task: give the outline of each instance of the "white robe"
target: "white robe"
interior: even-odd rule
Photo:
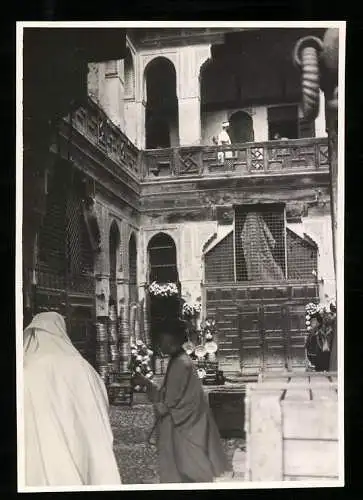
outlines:
[[[231,140],[229,135],[226,130],[223,129],[219,134],[218,137],[218,145],[223,146],[223,145],[227,145],[227,146],[231,145]],[[233,156],[233,152],[231,151],[226,151],[225,153],[223,152],[219,152],[218,155],[219,161],[223,162],[225,158],[230,160]]]
[[[67,334],[63,317],[53,312],[38,314],[24,332],[24,376],[25,476],[27,486],[40,486],[113,485],[122,483],[113,451],[113,438],[109,420],[107,392],[101,378],[88,362],[83,358],[72,344]]]

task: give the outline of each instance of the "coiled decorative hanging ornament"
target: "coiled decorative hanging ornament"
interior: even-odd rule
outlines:
[[[295,47],[293,56],[294,62],[301,72],[302,92],[302,109],[305,120],[314,120],[317,116],[319,112],[320,69],[319,68],[319,55],[323,48],[323,43],[319,38],[310,36],[302,38],[298,41]]]

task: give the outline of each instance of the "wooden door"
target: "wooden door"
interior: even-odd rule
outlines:
[[[240,341],[240,361],[242,374],[258,374],[263,368],[263,342],[262,329],[263,317],[262,304],[247,305],[247,304],[240,308],[239,307],[238,322],[238,329]]]
[[[266,304],[261,303],[245,307],[239,309],[239,330],[241,369],[243,375],[257,374],[263,372],[305,369],[304,332],[304,318],[302,306],[283,304]]]
[[[288,363],[287,354],[286,307],[279,304],[267,304],[262,307],[262,318],[261,322],[262,330],[261,334],[263,351],[262,354],[263,359],[262,366],[262,371],[280,371],[287,369]]]
[[[288,353],[288,368],[292,371],[305,370],[306,363],[305,362],[305,337],[306,329],[305,322],[304,305],[296,303],[287,305],[287,314],[286,321],[287,319],[288,341],[287,345]]]

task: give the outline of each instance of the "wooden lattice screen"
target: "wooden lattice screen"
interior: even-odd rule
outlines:
[[[230,233],[213,247],[205,256],[205,283],[229,283],[234,282],[247,283],[252,281],[257,282],[268,282],[281,283],[287,280],[314,282],[315,277],[318,273],[318,246],[309,238],[300,236],[285,226],[285,219],[283,207],[271,206],[267,209],[262,206],[257,206],[252,209],[238,208],[236,212],[235,223],[235,231]],[[261,261],[266,260],[266,255],[255,252],[250,257],[255,260],[252,266],[247,266],[246,259],[247,254],[244,250],[243,229],[248,211],[261,214],[262,218],[253,220],[257,224],[264,224],[263,228],[270,233],[273,241],[270,262],[277,267],[277,272],[264,279],[263,273],[256,279],[251,279],[248,273],[248,269],[254,266],[258,273],[262,266]],[[249,237],[254,238],[256,234],[252,226]],[[259,250],[258,239],[253,243]],[[260,229],[256,228],[256,232]]]
[[[315,271],[317,277],[318,271],[318,249],[316,244],[312,241],[305,240],[294,232],[287,228],[286,234],[287,256],[287,260],[288,278],[295,280],[312,280]]]
[[[38,239],[38,247],[37,282],[34,293],[34,309],[36,313],[46,310],[55,310],[61,312],[66,318],[67,328],[71,339],[84,356],[92,362],[93,358],[94,322],[95,318],[94,297],[95,286],[93,272],[93,253],[84,218],[82,201],[84,196],[84,184],[79,174],[73,170],[71,166],[65,162],[60,162],[56,167],[55,172],[48,187],[46,212]]]
[[[284,207],[281,205],[258,205],[251,207],[237,207],[235,213],[235,243],[236,265],[236,281],[266,281],[270,279],[274,281],[284,279],[286,266],[285,256],[284,217]],[[276,272],[271,272],[271,278],[264,278],[265,273],[264,264],[269,255],[262,253],[264,249],[261,244],[261,238],[266,241],[266,247],[269,246],[271,250],[270,264],[276,268]],[[253,261],[249,263],[246,260],[247,240],[254,246],[255,250],[249,258]],[[244,230],[248,221],[247,218],[253,216],[254,218],[251,222],[251,226],[248,237],[244,235]],[[268,240],[267,231],[274,241],[272,245]],[[248,268],[252,268],[253,272],[249,273]]]
[[[233,247],[234,243],[234,237],[233,232],[227,235],[227,236],[208,252],[205,261],[205,276],[207,282],[234,282],[234,251]]]
[[[65,270],[65,240],[66,236],[65,221],[66,199],[64,191],[64,185],[66,181],[63,171],[57,170],[49,188],[49,192],[46,199],[46,211],[41,229],[40,230],[38,242],[39,244],[39,251],[38,251],[40,271],[50,270],[55,274],[64,274]]]

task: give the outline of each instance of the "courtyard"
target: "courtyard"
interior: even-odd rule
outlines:
[[[132,406],[111,406],[110,411],[111,424],[114,436],[114,449],[123,484],[154,484],[159,482],[157,459],[157,451],[155,446],[148,443],[148,437],[153,427],[154,419],[152,405],[145,403],[136,403]],[[243,439],[223,439],[224,448],[228,458],[231,470],[225,477],[226,480],[235,480],[239,481],[243,480],[244,464],[245,453],[244,448],[245,443]]]
[[[161,322],[181,317],[187,326],[186,350],[196,364],[217,423],[229,464],[229,472],[215,481],[312,480],[338,479],[336,283],[336,258],[337,184],[337,110],[331,95],[317,86],[314,107],[306,113],[302,94],[305,74],[295,58],[301,40],[313,39],[313,46],[307,46],[324,80],[324,64],[315,40],[325,40],[325,28],[231,28],[222,29],[140,28],[94,31],[65,28],[59,38],[45,30],[26,28],[24,37],[23,224],[23,305],[24,325],[38,313],[57,310],[64,318],[72,343],[108,384],[122,387],[132,371],[131,364],[138,342],[145,343],[142,363],[146,364],[154,381],[165,376],[166,364],[158,339]],[[129,407],[110,397],[110,414],[115,454],[123,484],[159,484],[157,447],[148,440],[154,424],[153,407],[140,392]],[[250,400],[247,393],[258,382]]]

